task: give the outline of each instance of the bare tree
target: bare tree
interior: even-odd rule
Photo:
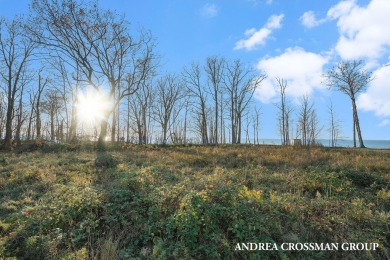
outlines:
[[[190,97],[195,98],[194,104],[195,116],[197,120],[197,127],[203,144],[208,144],[209,140],[207,122],[207,95],[204,84],[202,82],[202,76],[200,67],[198,63],[192,63],[189,68],[185,67],[183,73],[183,78],[187,88]]]
[[[24,113],[24,106],[23,99],[24,95],[25,85],[22,85],[20,89],[19,96],[18,107],[16,113],[16,121],[15,138],[16,144],[19,145],[21,144],[21,129],[24,122],[26,118],[26,116]]]
[[[41,124],[42,126],[41,117],[41,109],[40,111],[41,105],[41,100],[42,94],[45,88],[48,84],[49,82],[49,78],[47,77],[43,78],[41,75],[43,68],[41,68],[38,74],[38,86],[36,96],[35,107],[34,112],[35,110],[36,126],[36,142],[38,143],[42,141],[42,129]]]
[[[79,83],[76,79],[79,78],[78,73],[78,67],[76,64],[76,69],[77,70],[73,71],[71,66],[67,66],[67,63],[62,59],[58,57],[55,57],[47,60],[50,64],[53,71],[53,76],[57,83],[54,87],[57,90],[58,94],[61,98],[60,102],[61,102],[63,106],[64,116],[64,120],[66,132],[66,140],[68,141],[77,140],[76,128],[77,130],[77,106]]]
[[[63,108],[63,100],[62,98],[55,89],[51,89],[47,91],[46,91],[44,96],[44,100],[41,105],[44,112],[49,115],[50,121],[50,133],[51,141],[58,140],[59,140],[59,136],[55,133],[58,132],[59,127],[58,116],[59,110]],[[56,121],[57,123],[57,131],[56,128]]]
[[[119,15],[111,11],[99,9],[97,1],[83,2],[72,0],[34,0],[32,6],[34,13],[34,21],[29,29],[36,42],[49,49],[60,53],[68,59],[68,63],[79,67],[81,77],[76,80],[86,82],[99,92],[103,93],[102,84],[105,83],[109,86],[107,98],[113,105],[104,113],[100,128],[99,145],[102,146],[107,133],[108,119],[118,104],[124,97],[134,94],[144,81],[154,73],[154,61],[156,57],[153,51],[155,45],[153,37],[146,31],[141,32],[137,41],[130,33],[129,24],[123,15]]]
[[[236,60],[231,63],[227,63],[226,68],[226,73],[224,81],[225,89],[228,95],[229,99],[229,104],[231,125],[231,129],[232,143],[241,143],[242,121],[243,114],[252,98],[255,90],[259,87],[262,82],[267,76],[264,74],[255,74],[253,69],[246,67],[240,60]]]
[[[300,102],[300,106],[298,114],[298,118],[297,123],[298,123],[297,130],[302,141],[302,145],[308,145],[310,144],[311,128],[311,117],[313,109],[313,103],[310,102],[310,98],[307,94],[303,96],[302,95]]]
[[[322,128],[320,125],[320,121],[317,115],[317,112],[315,108],[313,107],[314,108],[310,111],[309,120],[309,140],[308,144],[310,145],[314,145],[318,144],[317,140],[322,130]]]
[[[181,98],[183,98],[184,90],[183,83],[179,81],[178,77],[172,74],[168,74],[158,80],[155,94],[156,96],[156,100],[154,108],[155,121],[161,126],[162,132],[162,142],[165,144],[167,140],[167,134],[172,124],[177,117],[181,109],[178,107],[178,103]]]
[[[339,62],[336,66],[333,67],[324,75],[326,80],[326,85],[339,91],[349,96],[351,100],[352,104],[353,122],[353,131],[354,147],[356,147],[356,138],[355,131],[357,131],[359,142],[361,148],[365,148],[363,140],[358,116],[356,102],[356,95],[364,90],[369,82],[373,80],[372,73],[366,71],[362,69],[363,61],[358,61],[354,60],[354,61]]]
[[[119,131],[120,127],[120,102],[117,102],[115,107],[113,109],[112,115],[111,134],[111,142],[115,142],[115,139],[116,135],[119,139],[119,133],[116,131]],[[116,92],[114,95],[115,97],[113,98],[118,99],[121,91],[121,86],[122,85],[118,84]]]
[[[252,123],[250,117],[249,119],[249,114],[247,111],[244,116],[245,116],[245,121],[246,123],[244,131],[245,133],[245,143],[247,143],[251,144],[251,142],[249,134],[250,124]]]
[[[188,113],[189,107],[188,109],[190,102],[188,98],[184,103],[184,119],[183,128],[182,139],[184,144],[188,143],[187,142],[187,134],[188,122],[187,115],[188,117]]]
[[[254,114],[252,114],[252,120],[253,132],[253,136],[254,144],[259,144],[260,142],[259,138],[260,126],[260,108],[255,107],[254,110]]]
[[[0,72],[1,80],[5,82],[7,98],[7,110],[6,114],[5,137],[3,145],[4,149],[8,150],[12,149],[12,142],[14,110],[15,102],[17,94],[28,82],[28,73],[27,69],[32,56],[35,45],[34,43],[24,36],[23,29],[22,18],[17,18],[10,21],[0,18]]]
[[[289,144],[290,136],[289,130],[290,122],[290,115],[292,111],[292,109],[289,104],[287,98],[286,93],[287,85],[288,87],[287,81],[281,78],[276,78],[277,84],[278,84],[277,89],[279,93],[280,97],[280,102],[276,105],[279,111],[278,121],[279,129],[281,136],[281,141],[282,145],[287,145]]]
[[[210,85],[210,92],[212,97],[214,101],[214,109],[215,117],[214,128],[213,139],[212,137],[214,143],[218,143],[218,131],[219,111],[221,104],[222,100],[218,100],[221,96],[221,92],[223,76],[223,72],[225,60],[221,58],[215,56],[213,57],[207,57],[205,69]]]
[[[32,136],[33,118],[34,120],[35,114],[35,110],[36,94],[37,93],[32,90],[30,90],[29,95],[29,103],[31,108],[30,111],[28,119],[27,134],[27,141],[30,141]]]
[[[300,136],[302,145],[307,145],[305,146],[313,145],[317,145],[317,140],[321,131],[322,131],[322,127],[320,127],[320,123],[314,104],[310,99],[310,95],[306,94],[301,97],[300,104],[297,121],[297,137]]]
[[[138,134],[138,144],[148,144],[150,137],[150,122],[152,105],[154,100],[153,89],[153,85],[151,81],[149,81],[144,83],[139,90],[133,95],[127,97],[128,106],[127,117],[127,140],[129,143],[130,135],[130,130]],[[131,119],[135,123],[131,125]]]
[[[329,135],[329,146],[332,147],[336,147],[337,145],[337,139],[339,138],[340,130],[340,121],[336,119],[335,114],[334,105],[333,107],[333,102],[330,102],[329,107],[328,105],[329,125],[328,129]]]
[[[3,137],[3,134],[5,126],[4,122],[7,120],[5,120],[6,114],[6,108],[5,97],[6,95],[2,92],[0,92],[0,139],[4,138]]]

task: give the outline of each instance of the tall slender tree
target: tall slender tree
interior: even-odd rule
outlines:
[[[28,69],[29,63],[33,56],[33,51],[36,46],[29,38],[25,37],[23,22],[23,19],[19,17],[12,20],[7,20],[0,17],[0,75],[6,86],[6,94],[7,106],[5,132],[5,136],[3,146],[4,149],[8,150],[12,149],[13,127],[13,123],[16,97],[19,92],[29,81]]]
[[[46,90],[44,97],[44,99],[41,106],[43,111],[44,112],[49,115],[50,123],[50,137],[51,141],[58,140],[59,140],[59,136],[56,134],[58,131],[59,127],[59,123],[58,116],[59,110],[63,108],[63,100],[60,94],[55,89],[51,89],[47,91]],[[57,129],[56,131],[56,127],[57,125]]]
[[[241,60],[236,60],[230,63],[227,63],[225,73],[224,83],[224,87],[227,93],[229,100],[229,105],[231,125],[231,129],[232,143],[241,143],[242,121],[243,115],[244,117],[244,112],[247,108],[254,94],[255,90],[259,88],[262,82],[266,78],[266,74],[259,74],[255,73],[253,69],[249,68],[243,64]]]
[[[278,121],[280,136],[281,134],[281,144],[284,145],[288,145],[289,143],[290,137],[290,133],[289,129],[290,121],[291,120],[290,115],[292,111],[292,109],[288,103],[286,89],[287,91],[288,84],[286,80],[282,78],[276,78],[277,85],[276,87],[278,91],[278,93],[280,97],[280,101],[276,105],[279,111]]]
[[[35,113],[36,125],[36,142],[39,143],[42,141],[42,130],[41,111],[41,100],[44,89],[46,88],[49,83],[49,79],[48,77],[44,77],[41,75],[42,73],[43,68],[41,68],[38,74],[38,86],[36,95],[35,110],[34,108]]]
[[[355,131],[357,132],[359,141],[360,148],[365,148],[362,136],[359,120],[357,109],[356,100],[358,94],[364,91],[369,82],[373,80],[372,73],[363,69],[363,61],[352,60],[354,61],[346,61],[340,62],[335,66],[330,69],[324,76],[326,80],[325,83],[329,88],[333,88],[345,94],[350,98],[352,105],[353,129],[354,147],[356,147],[356,138]]]
[[[225,61],[223,58],[218,57],[214,56],[215,57],[207,57],[205,69],[209,82],[209,90],[213,99],[214,103],[214,112],[215,116],[214,127],[213,137],[212,139],[214,143],[218,143],[218,132],[219,126],[218,128],[219,116],[219,108],[221,105],[222,100],[220,100],[222,87],[223,73]]]
[[[340,130],[340,124],[339,120],[337,120],[335,115],[335,111],[333,103],[331,101],[328,107],[328,111],[329,119],[328,118],[329,124],[328,130],[329,134],[329,146],[332,147],[336,147],[337,145],[337,139],[339,138]]]
[[[151,81],[149,81],[144,83],[139,90],[133,95],[127,97],[128,107],[127,106],[128,112],[126,120],[127,120],[127,141],[130,142],[130,131],[138,134],[138,144],[147,144],[150,139],[150,123],[151,111],[152,105],[154,101],[154,94],[153,85]],[[130,123],[133,122],[133,124]]]
[[[206,90],[205,85],[202,81],[202,72],[198,63],[193,62],[190,67],[185,67],[183,73],[183,78],[187,88],[189,96],[195,99],[194,103],[194,108],[195,116],[197,120],[196,124],[198,129],[197,129],[201,137],[202,144],[208,144],[209,142],[208,126],[207,105],[207,101],[208,99]]]
[[[252,120],[253,132],[253,136],[254,144],[259,144],[260,142],[259,138],[260,126],[260,114],[261,116],[260,108],[254,107],[254,112],[252,115]]]
[[[310,98],[307,94],[303,96],[302,95],[300,102],[300,106],[298,114],[298,122],[297,131],[301,137],[302,145],[308,145],[310,144],[311,115],[312,115],[313,107],[314,106],[312,102],[310,102]]]
[[[155,121],[161,126],[162,132],[162,142],[165,144],[167,141],[167,135],[173,122],[174,122],[178,115],[181,109],[178,108],[178,103],[183,96],[184,92],[183,84],[176,75],[169,74],[159,79],[157,83],[156,94],[156,100],[154,108]]]

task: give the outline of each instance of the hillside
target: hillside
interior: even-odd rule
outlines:
[[[104,152],[97,152],[91,144],[78,146],[56,145],[37,151],[18,154],[0,153],[0,257],[15,257],[22,259],[127,259],[131,258],[174,259],[342,259],[390,259],[390,153],[366,150],[267,146],[232,145],[214,146],[126,146],[109,148]],[[377,251],[307,251],[287,250],[267,251],[263,250],[249,251],[235,250],[238,243],[261,243],[363,243],[379,243]]]

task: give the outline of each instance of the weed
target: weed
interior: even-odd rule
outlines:
[[[104,151],[97,151],[95,143],[80,143],[43,146],[37,151],[18,154],[0,154],[0,258],[41,259],[233,259],[389,259],[390,194],[388,189],[390,167],[389,162],[390,154],[344,149],[236,145],[206,146],[190,145],[164,146],[108,145]],[[373,252],[291,251],[234,251],[234,244],[250,241],[267,243],[342,242],[378,242],[381,248]]]

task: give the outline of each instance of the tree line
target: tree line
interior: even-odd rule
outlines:
[[[144,29],[134,30],[125,16],[110,10],[103,10],[98,6],[97,1],[87,2],[72,0],[32,0],[28,16],[18,16],[11,20],[0,18],[0,136],[3,141],[2,148],[8,150],[24,141],[40,142],[46,134],[53,141],[70,142],[83,139],[83,124],[77,114],[80,91],[91,88],[105,96],[111,106],[104,111],[99,127],[94,129],[99,145],[103,146],[108,137],[112,142],[123,141],[141,144],[157,143],[180,143],[195,142],[205,144],[229,143],[238,144],[244,142],[259,143],[260,111],[252,98],[256,90],[260,90],[267,73],[257,71],[240,60],[231,60],[218,56],[210,56],[203,61],[193,62],[184,67],[181,73],[161,73],[160,58],[156,50],[156,40],[150,31]],[[283,146],[287,145],[293,137],[301,139],[303,145],[314,145],[322,129],[315,108],[308,95],[302,97],[298,106],[293,107],[286,94],[288,83],[284,78],[277,78],[275,87],[278,91],[279,100],[276,104],[278,111],[277,124]],[[353,110],[353,134],[356,146],[355,131],[358,135],[360,147],[364,147],[356,106],[356,95],[361,92],[372,78],[370,73],[362,70],[362,61],[344,61],[331,68],[324,77],[327,85],[349,95]],[[335,116],[335,111],[332,104],[329,108],[329,131],[332,147],[336,145],[340,127]],[[291,122],[295,112],[296,126]]]

